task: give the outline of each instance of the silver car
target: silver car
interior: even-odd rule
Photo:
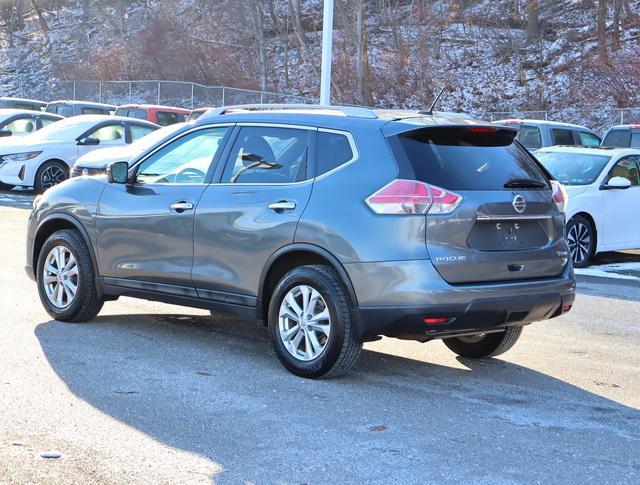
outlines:
[[[516,128],[518,131],[517,140],[528,149],[532,151],[545,147],[562,145],[563,146],[599,146],[601,142],[600,137],[594,132],[586,127],[574,124],[543,120],[515,119],[496,120],[495,123]]]
[[[415,113],[377,112],[361,108],[289,106],[219,108],[202,116],[187,129],[159,141],[132,160],[109,164],[106,177],[76,177],[54,187],[36,200],[28,224],[27,272],[36,282],[43,306],[53,319],[82,322],[96,317],[104,302],[125,295],[259,318],[268,325],[276,354],[285,367],[297,375],[312,378],[340,375],[356,361],[364,342],[387,336],[422,341],[441,339],[457,354],[478,359],[503,353],[515,343],[525,325],[569,312],[574,300],[575,283],[564,231],[565,192],[515,139],[515,129],[473,120]]]

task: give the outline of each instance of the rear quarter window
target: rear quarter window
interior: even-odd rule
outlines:
[[[329,132],[319,131],[317,140],[316,161],[316,175],[318,176],[328,172],[346,163],[354,158],[354,153],[348,137],[344,134]]]
[[[514,142],[511,130],[499,130],[494,133],[471,133],[465,128],[434,129],[428,128],[411,131],[390,137],[389,142],[400,169],[400,178],[415,179],[449,190],[513,190],[505,188],[506,182],[517,179],[525,179],[548,184],[544,173],[529,154]]]
[[[177,123],[186,121],[186,116],[178,113],[165,111],[157,111],[157,124],[162,126],[166,126]]]

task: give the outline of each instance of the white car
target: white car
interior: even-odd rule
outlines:
[[[534,155],[550,173],[552,177],[562,183],[568,194],[566,237],[575,268],[587,266],[590,258],[598,252],[635,249],[640,248],[640,224],[637,216],[640,205],[640,150],[600,147],[549,147],[536,151]]]
[[[105,148],[93,151],[79,158],[76,162],[71,173],[71,177],[80,176],[89,176],[105,174],[107,165],[113,162],[122,161],[131,161],[148,149],[161,142],[166,138],[192,126],[190,123],[183,122],[170,125],[161,128],[140,138],[127,146],[119,147]]]
[[[54,122],[64,119],[63,117],[55,114],[34,111],[23,109],[0,109],[0,137],[21,136],[27,136],[45,127]]]
[[[82,115],[59,121],[31,135],[15,140],[11,138],[0,139],[0,187],[5,189],[20,186],[24,188],[32,187],[39,193],[69,177],[70,170],[79,157],[98,148],[124,146],[159,128],[158,125],[143,120],[105,115]]]

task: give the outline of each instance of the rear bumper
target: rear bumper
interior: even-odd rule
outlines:
[[[419,286],[408,289],[416,280],[403,280],[401,293],[395,294],[392,289],[398,284],[398,267],[393,278],[389,278],[386,288],[387,292],[380,295],[381,300],[394,300],[392,304],[373,305],[371,299],[362,301],[359,294],[359,306],[354,312],[359,335],[364,341],[379,335],[424,339],[436,338],[496,330],[513,325],[522,325],[559,316],[563,313],[563,307],[573,304],[575,297],[575,281],[572,268],[568,265],[563,274],[555,278],[480,285],[448,285],[437,273],[429,261],[408,262],[414,276],[420,273]],[[446,318],[447,322],[432,324],[425,323],[424,318]],[[350,275],[356,289],[361,282],[358,275]],[[376,285],[375,281],[369,280],[369,284]],[[417,271],[418,264],[422,269]]]

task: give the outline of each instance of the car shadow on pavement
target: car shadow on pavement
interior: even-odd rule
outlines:
[[[550,470],[540,464],[541,455],[552,456],[575,482],[604,479],[612,473],[637,474],[640,468],[640,412],[542,373],[497,358],[484,361],[458,360],[467,368],[452,367],[366,350],[352,372],[338,379],[313,381],[292,376],[280,365],[271,347],[265,327],[246,320],[188,315],[133,315],[100,316],[88,324],[67,324],[52,320],[38,325],[35,332],[50,365],[72,393],[104,413],[169,446],[203,455],[221,465],[223,481],[299,482],[337,480],[343,482],[393,479],[415,482],[419,477],[437,480],[441,471],[454,480],[472,476],[482,463],[492,463],[489,477],[548,481]]]

